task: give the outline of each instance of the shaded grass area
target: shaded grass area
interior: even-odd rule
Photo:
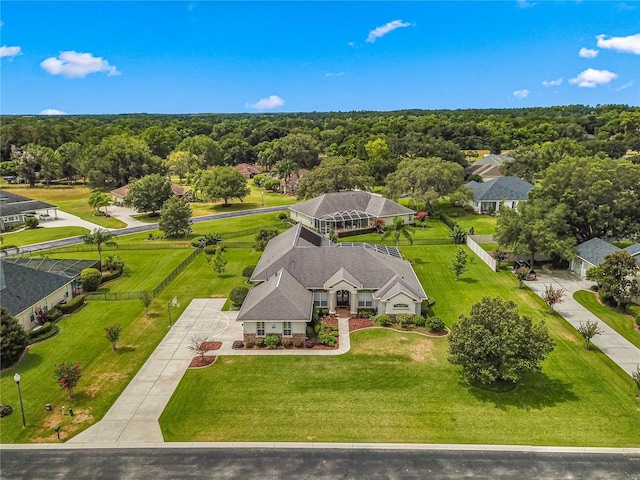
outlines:
[[[259,256],[256,252],[244,250],[231,250],[226,253],[227,271],[221,278],[214,274],[203,255],[199,255],[153,302],[146,316],[141,301],[91,301],[78,312],[59,321],[61,332],[55,337],[32,347],[23,360],[0,375],[0,402],[14,406],[14,413],[0,420],[0,443],[57,442],[53,427],[58,424],[62,426],[61,434],[63,439],[69,438],[101,419],[168,331],[167,305],[175,295],[180,300],[180,306],[172,309],[172,318],[177,319],[193,298],[226,296],[233,287],[243,285],[242,269],[248,265],[256,265]],[[55,364],[63,361],[82,362],[83,376],[71,401],[52,376]],[[123,328],[118,350],[113,352],[110,344],[104,337],[104,327],[118,322]],[[16,387],[12,377],[16,371],[22,375],[21,385],[28,428],[22,428]],[[136,267],[132,272],[131,281],[143,285],[146,273]],[[60,410],[61,405],[74,409],[76,416],[62,416]],[[161,274],[151,274],[154,287],[161,279]],[[53,411],[48,413],[43,408],[46,403],[52,403]],[[108,284],[112,288],[122,289],[117,284],[126,278]],[[132,266],[137,259],[128,259]]]
[[[115,218],[100,216],[93,216],[94,210],[87,202],[92,191],[89,188],[81,186],[52,186],[50,187],[18,188],[3,186],[12,192],[30,198],[47,202],[57,206],[62,210],[77,216],[85,220],[96,224],[106,228],[121,228],[126,227],[125,223]]]
[[[578,359],[566,354],[563,344],[549,361],[542,373],[528,375],[512,393],[497,393],[482,391],[461,382],[456,368],[446,362],[447,339],[436,339],[379,329],[356,331],[352,337],[352,352],[336,357],[222,357],[210,368],[187,372],[160,419],[165,441],[279,441],[469,443],[635,446],[640,439],[640,425],[630,383],[626,384],[597,358],[587,359],[578,346],[567,347],[583,357]],[[586,416],[590,421],[576,425],[576,416]],[[574,364],[574,360],[585,360],[588,364]],[[603,388],[614,389],[605,394]]]
[[[488,392],[470,386],[461,379],[459,369],[447,362],[447,340],[379,329],[356,331],[352,337],[352,350],[347,354],[334,357],[222,357],[210,368],[187,372],[159,421],[166,441],[289,441],[470,443],[558,445],[635,446],[640,442],[640,420],[634,388],[628,376],[599,351],[585,351],[578,333],[560,317],[547,315],[544,303],[528,289],[518,289],[516,279],[506,270],[494,274],[479,259],[472,263],[469,271],[458,283],[447,266],[458,246],[402,247],[402,253],[411,260],[428,295],[436,299],[434,312],[450,325],[484,295],[499,296],[517,303],[521,311],[538,321],[545,319],[557,347],[544,363],[542,372],[529,375],[520,382],[515,390],[506,393]]]
[[[588,309],[593,314],[603,321],[630,342],[638,348],[640,348],[640,334],[635,328],[635,323],[632,317],[615,311],[601,304],[596,295],[592,292],[584,290],[573,293],[573,298],[584,307]]]
[[[70,237],[82,235],[89,232],[84,227],[50,227],[46,228],[42,227],[34,229],[28,229],[12,233],[6,233],[1,235],[5,246],[9,245],[22,246]]]

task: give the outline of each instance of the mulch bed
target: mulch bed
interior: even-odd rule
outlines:
[[[222,344],[222,342],[214,341],[205,341],[207,342],[202,342],[201,347],[204,351],[208,351],[217,350],[221,348]]]
[[[366,318],[350,318],[349,321],[349,332],[352,332],[359,329],[371,327],[373,326],[373,324],[370,319]]]
[[[200,368],[205,367],[211,365],[216,361],[217,357],[215,356],[199,356],[193,358],[188,368]],[[219,342],[210,342],[213,343],[221,343]]]
[[[337,326],[338,324],[338,319],[337,317],[327,316],[322,319],[328,326]]]

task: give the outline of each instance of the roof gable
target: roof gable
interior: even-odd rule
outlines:
[[[319,218],[325,215],[329,215],[337,212],[360,211],[376,216],[386,216],[412,214],[416,212],[384,197],[369,192],[354,190],[356,191],[344,191],[325,194],[307,201],[290,206],[289,209],[303,214],[313,218]]]
[[[595,237],[577,246],[576,251],[576,255],[582,259],[595,266],[603,262],[606,255],[620,250],[617,246],[613,245],[608,242],[597,237]]]
[[[533,187],[533,185],[515,176],[506,176],[493,179],[486,182],[480,183],[472,181],[466,184],[473,191],[475,200],[480,201],[523,200],[527,198],[530,191]]]
[[[351,273],[342,266],[335,274],[325,281],[324,286],[325,289],[329,289],[338,283],[344,281],[350,284],[355,288],[362,289],[363,287],[362,283],[357,280]]]

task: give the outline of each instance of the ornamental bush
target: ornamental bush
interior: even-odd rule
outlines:
[[[73,390],[77,385],[82,375],[82,371],[80,362],[73,364],[69,362],[63,362],[58,364],[57,364],[54,372],[54,376],[61,388],[64,388],[69,394],[69,398],[72,398],[73,394]]]
[[[5,368],[11,365],[17,361],[24,350],[28,342],[28,337],[21,324],[11,315],[7,309],[1,307],[0,312],[1,321],[0,330],[0,364],[1,368]]]
[[[420,315],[416,315],[414,318],[414,322],[416,326],[421,327],[425,327],[426,323],[426,319],[424,316]]]
[[[232,303],[234,308],[240,308],[242,305],[249,291],[249,289],[245,287],[234,287],[229,294],[229,298]]]
[[[386,327],[391,325],[391,321],[389,315],[385,314],[382,314],[377,317],[378,322],[380,325],[381,326]]]
[[[401,327],[401,328],[405,329],[406,328],[410,328],[414,323],[412,314],[404,313],[402,313],[397,315],[397,320]]]
[[[81,307],[85,302],[85,295],[78,295],[64,304],[61,304],[57,306],[63,314],[68,314],[72,313]]]
[[[267,334],[264,340],[265,345],[269,348],[275,348],[279,346],[280,344],[280,338],[278,335],[274,334]]]
[[[87,268],[82,270],[81,275],[81,279],[82,287],[85,292],[93,292],[97,290],[99,286],[102,279],[102,274],[98,269],[92,268]]]
[[[425,322],[425,326],[429,331],[438,332],[443,331],[447,328],[445,324],[439,317],[435,316],[436,317],[429,317]]]
[[[242,271],[242,276],[248,279],[251,277],[255,269],[255,266],[246,266]]]

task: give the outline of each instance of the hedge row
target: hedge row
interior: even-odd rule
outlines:
[[[57,306],[63,314],[68,314],[72,313],[81,307],[85,302],[85,295],[78,295],[64,304],[60,304]]]

